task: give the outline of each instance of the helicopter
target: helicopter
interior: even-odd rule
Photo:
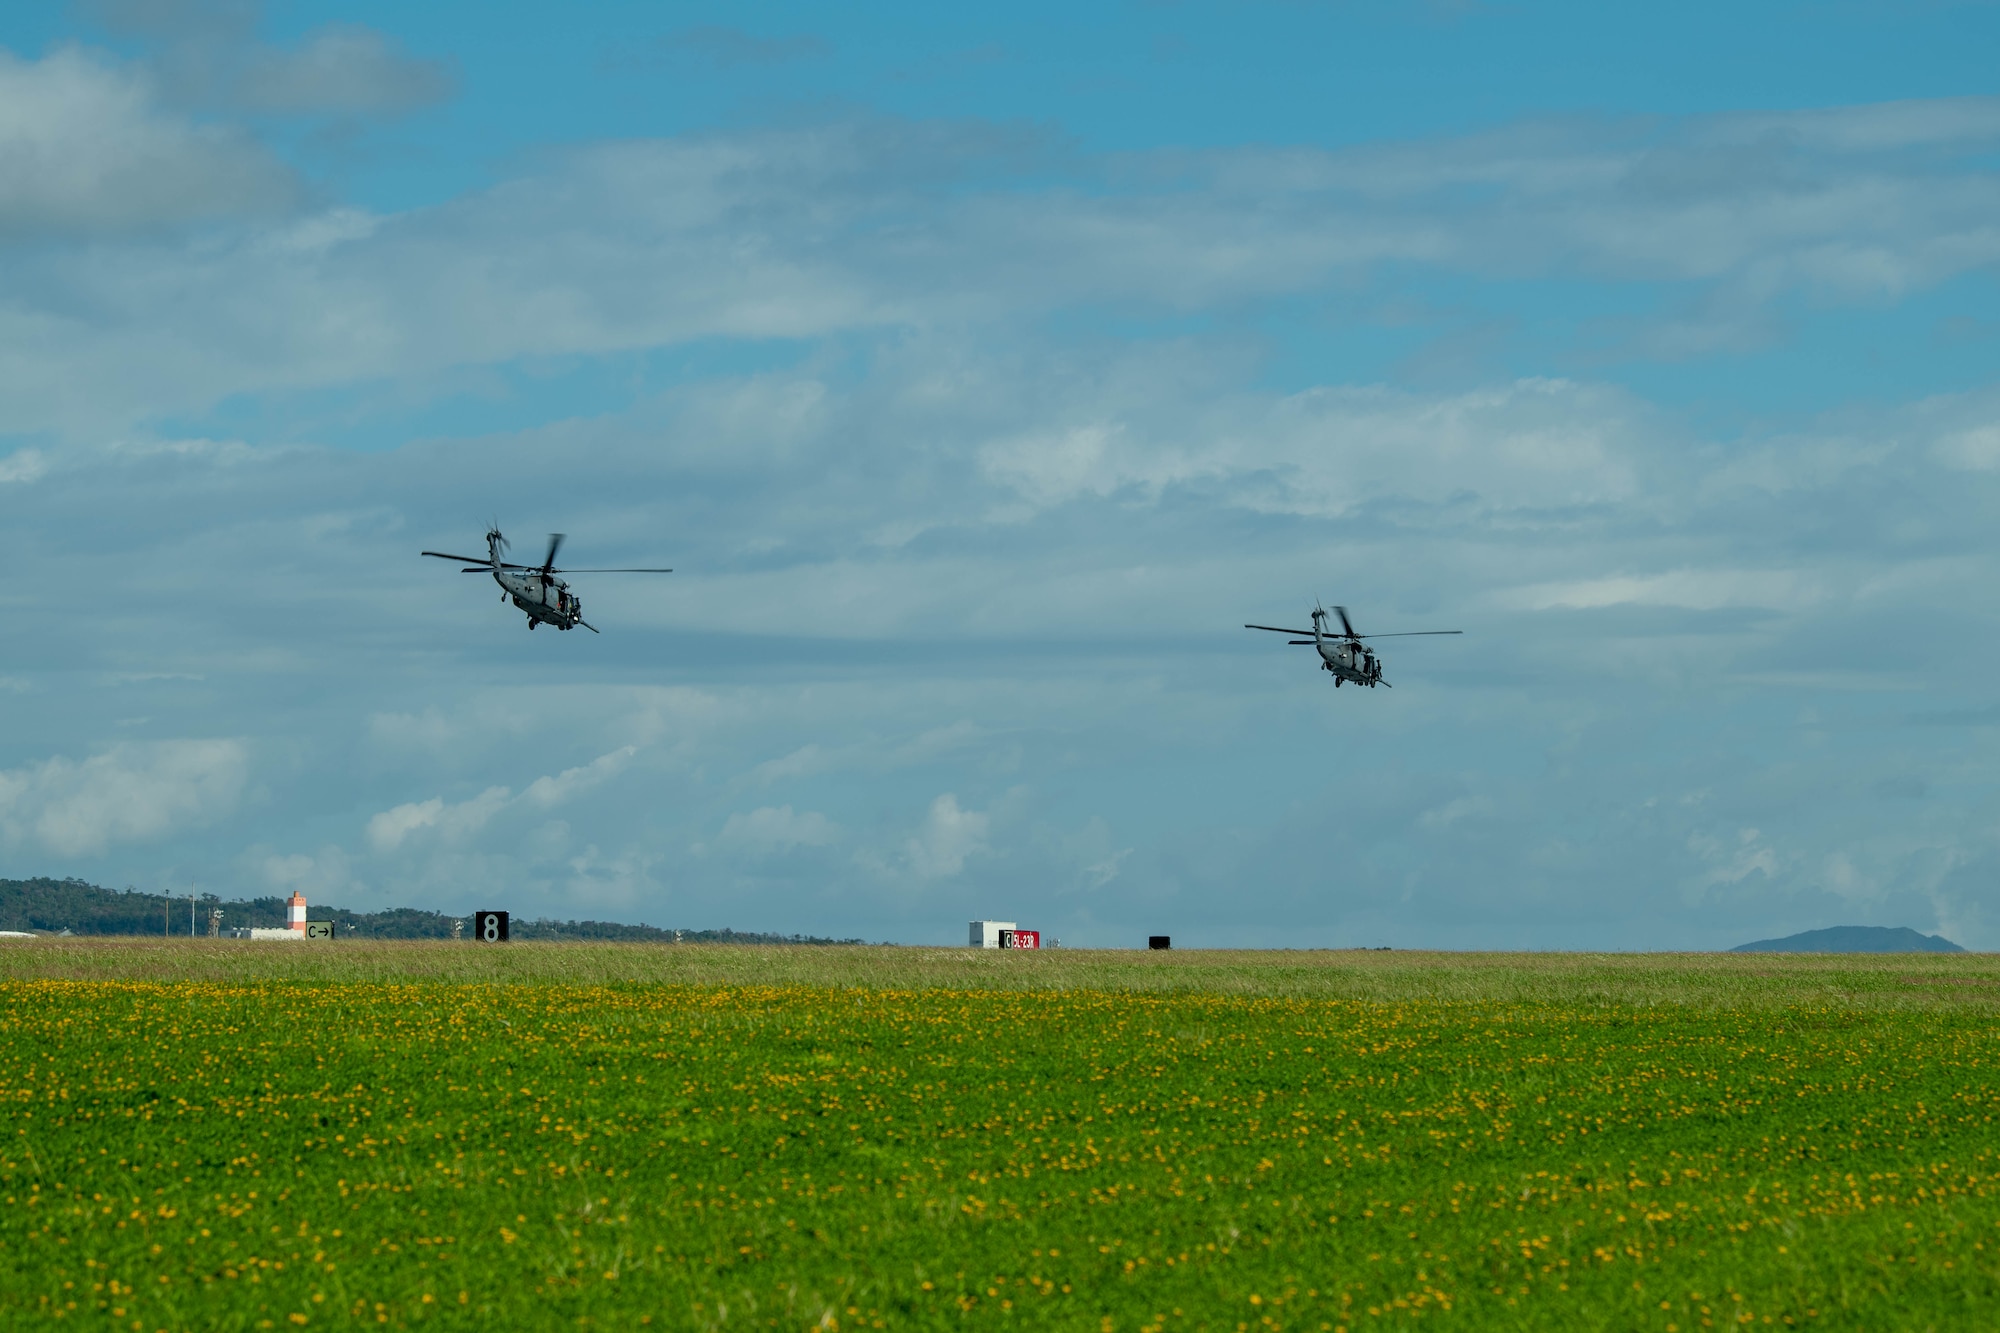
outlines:
[[[502,601],[510,600],[527,615],[530,632],[540,623],[548,623],[565,632],[579,625],[596,633],[601,632],[581,618],[581,602],[556,575],[562,573],[642,572],[665,573],[673,571],[664,568],[567,570],[555,569],[553,562],[566,534],[552,532],[542,566],[526,566],[502,561],[501,555],[510,545],[495,525],[485,533],[489,553],[485,560],[426,550],[420,555],[461,562],[466,573],[490,573],[503,592]]]
[[[1336,689],[1345,681],[1370,687],[1390,685],[1383,677],[1380,659],[1362,641],[1375,638],[1462,634],[1461,630],[1395,632],[1390,634],[1360,635],[1354,631],[1345,607],[1336,605],[1333,609],[1342,626],[1341,632],[1334,632],[1325,624],[1329,613],[1317,604],[1311,615],[1313,629],[1309,631],[1246,624],[1245,628],[1298,635],[1311,635],[1289,641],[1292,645],[1316,646],[1321,659],[1321,667],[1334,675]]]

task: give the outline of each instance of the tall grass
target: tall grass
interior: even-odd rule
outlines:
[[[1086,990],[1368,1000],[1377,1002],[1438,1001],[1697,1006],[1762,1010],[1803,1006],[1875,1010],[1990,1010],[2000,1006],[2000,955],[1542,954],[1345,951],[1008,951],[882,946],[793,947],[781,946],[335,940],[331,943],[45,939],[0,941],[0,980],[42,979],[325,984],[414,982],[509,985],[776,985],[885,990]]]

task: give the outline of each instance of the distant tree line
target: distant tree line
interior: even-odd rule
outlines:
[[[189,936],[190,904],[188,895],[170,896],[133,889],[111,890],[75,878],[0,879],[0,930],[103,936]],[[863,941],[733,930],[679,930],[601,921],[560,921],[545,919],[511,921],[510,936],[524,940],[576,940],[823,945],[857,944]],[[450,939],[456,919],[470,932],[470,918],[403,907],[366,914],[314,904],[309,913],[312,919],[333,921],[336,936],[388,939]],[[286,899],[274,896],[227,900],[196,894],[192,929],[199,938],[207,936],[210,910],[222,909],[221,928],[285,926]]]

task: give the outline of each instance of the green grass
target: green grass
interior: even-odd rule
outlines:
[[[1982,1327],[2000,1295],[1995,960],[1344,954],[976,954],[945,950],[66,943],[0,947],[0,1303],[13,1320],[159,1329],[480,1324],[488,1327],[1330,1329],[1437,1323],[1483,1328]]]
[[[326,945],[236,941],[55,938],[0,941],[0,979],[31,979],[343,983],[787,985],[885,989],[1084,989],[1407,1002],[1420,1000],[1537,1002],[1557,1004],[1695,1005],[1753,1009],[1824,1005],[1842,1008],[1993,1011],[2000,1002],[2000,955],[1457,954],[1398,951],[1002,951],[912,947],[681,945],[516,942],[502,946],[426,941],[341,941]]]

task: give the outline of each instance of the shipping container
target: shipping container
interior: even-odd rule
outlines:
[[[1011,921],[993,921],[975,920],[970,923],[969,947],[978,948],[1001,948],[1001,932],[1014,930],[1016,923]]]

